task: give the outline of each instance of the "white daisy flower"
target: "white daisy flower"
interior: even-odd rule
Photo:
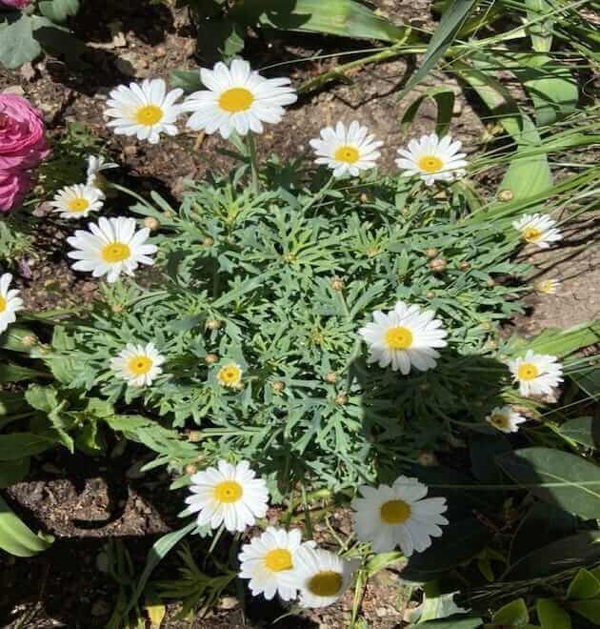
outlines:
[[[86,175],[87,179],[86,182],[88,186],[93,186],[100,187],[104,182],[104,178],[102,174],[102,171],[110,169],[118,168],[118,164],[113,162],[107,162],[103,156],[97,156],[89,155],[87,158],[87,170]]]
[[[12,280],[12,274],[7,273],[0,275],[0,335],[8,328],[8,326],[16,320],[16,312],[23,310],[23,302],[19,295],[19,289],[8,289]]]
[[[294,555],[301,546],[301,533],[297,528],[290,531],[269,527],[258,537],[253,538],[250,543],[242,546],[239,556],[240,566],[239,578],[250,579],[249,586],[253,596],[264,595],[265,599],[269,600],[273,599],[276,593],[284,600],[290,600],[296,597],[298,588],[286,577],[294,567]]]
[[[66,186],[57,192],[50,204],[53,208],[53,212],[59,213],[62,218],[75,218],[86,217],[91,212],[100,210],[103,205],[104,195],[100,189],[92,185],[80,184]]]
[[[200,70],[201,81],[207,89],[193,93],[184,100],[183,109],[192,113],[186,125],[193,130],[202,130],[211,135],[217,131],[226,139],[235,131],[242,136],[250,132],[263,133],[263,123],[279,123],[284,113],[284,106],[294,103],[298,98],[288,78],[267,79],[252,70],[248,62],[241,59],[234,59],[229,67],[221,62],[217,63],[212,70],[204,68]]]
[[[528,243],[534,244],[540,248],[545,249],[549,248],[551,243],[561,240],[563,236],[557,228],[553,228],[557,221],[546,215],[538,214],[531,215],[527,214],[511,224],[516,230],[520,232],[522,239]]]
[[[466,154],[459,151],[462,145],[460,141],[452,141],[451,136],[445,136],[439,139],[436,133],[425,135],[418,139],[412,139],[408,144],[407,149],[398,149],[399,158],[395,161],[398,167],[406,171],[403,175],[408,176],[419,175],[427,185],[431,185],[436,181],[451,181],[465,176],[464,169],[467,165]]]
[[[528,350],[524,356],[508,362],[509,369],[513,376],[515,382],[519,382],[519,390],[520,394],[526,397],[532,395],[546,395],[552,393],[553,388],[558,386],[563,380],[562,376],[563,372],[562,367],[555,356],[535,354],[532,350]]]
[[[241,383],[243,370],[237,363],[231,363],[222,366],[218,371],[216,377],[218,382],[221,386],[235,388]]]
[[[128,343],[124,349],[115,357],[111,359],[110,364],[112,370],[129,384],[137,387],[148,386],[162,373],[161,365],[165,362],[165,358],[159,353],[153,343],[149,343],[145,345]]]
[[[539,280],[534,283],[534,288],[538,293],[545,294],[549,294],[553,295],[557,293],[560,289],[561,283],[558,279],[550,278],[548,279],[543,279]]]
[[[285,576],[290,583],[295,585],[300,592],[300,604],[305,607],[312,608],[324,607],[335,603],[343,594],[349,586],[358,563],[357,561],[347,561],[332,552],[317,548],[313,544],[305,543],[293,555],[294,569]]]
[[[182,89],[177,88],[167,92],[165,81],[161,79],[146,79],[140,84],[132,83],[128,86],[120,85],[111,91],[107,101],[108,109],[104,112],[107,117],[114,118],[107,123],[108,127],[113,127],[114,133],[129,136],[137,136],[137,140],[147,140],[153,144],[158,143],[161,132],[172,136],[177,134],[176,120],[181,111],[181,105],[175,102],[184,94]]]
[[[243,532],[247,526],[253,525],[257,518],[265,517],[268,506],[268,493],[265,481],[260,478],[255,478],[255,472],[251,470],[247,461],[242,461],[235,466],[220,459],[217,468],[211,467],[192,476],[190,490],[192,494],[185,499],[190,513],[198,512],[197,519],[199,526],[209,525],[213,529],[218,528],[223,522],[226,529],[231,532]]]
[[[109,283],[114,283],[122,272],[131,276],[139,264],[152,265],[154,261],[149,256],[157,251],[157,246],[143,243],[149,238],[150,229],[146,228],[136,231],[136,219],[120,217],[107,219],[102,216],[97,224],[92,223],[88,224],[89,231],[77,230],[74,236],[67,238],[67,242],[73,247],[74,251],[69,252],[68,256],[77,261],[71,266],[75,270],[89,272],[95,277],[106,275]]]
[[[441,348],[447,345],[445,338],[448,334],[442,328],[442,322],[435,318],[435,313],[430,310],[422,310],[417,306],[398,301],[393,309],[387,313],[373,311],[374,322],[367,323],[358,333],[369,345],[370,354],[368,362],[377,362],[381,368],[391,364],[393,371],[400,370],[403,375],[408,374],[413,366],[421,372],[434,368],[439,354],[434,348]]]
[[[359,171],[373,168],[380,153],[377,149],[383,145],[383,141],[376,141],[374,135],[368,133],[368,128],[360,125],[357,121],[353,121],[347,129],[343,122],[338,122],[335,128],[329,126],[320,130],[321,139],[311,139],[310,144],[315,150],[317,156],[316,163],[325,165],[332,170],[335,177],[341,177],[346,174],[357,176]]]
[[[507,433],[516,433],[519,429],[519,425],[527,421],[527,419],[517,413],[509,406],[505,406],[503,407],[497,407],[493,408],[490,414],[485,419],[490,425],[502,432]]]
[[[376,553],[389,552],[399,545],[405,557],[411,556],[415,552],[422,552],[431,545],[431,538],[442,536],[441,526],[449,523],[442,514],[447,510],[446,498],[425,498],[428,492],[428,487],[414,478],[399,476],[392,486],[382,485],[376,488],[367,486],[359,487],[362,497],[356,497],[352,502],[354,526],[358,540],[369,542]]]

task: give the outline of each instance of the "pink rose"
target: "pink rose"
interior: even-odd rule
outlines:
[[[49,152],[44,135],[44,124],[40,112],[36,109],[24,98],[16,94],[0,94],[0,172],[17,168],[26,168],[34,166],[46,156]]]
[[[30,0],[0,0],[0,4],[15,8],[23,8],[27,6],[30,2]]]
[[[31,179],[30,174],[26,171],[0,171],[0,212],[7,212],[21,204],[25,196],[31,187]]]

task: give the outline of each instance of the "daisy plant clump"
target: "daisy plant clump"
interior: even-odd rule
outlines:
[[[189,437],[197,455],[186,460],[159,459],[183,475],[176,487],[189,483],[185,514],[195,516],[198,529],[245,536],[238,556],[240,578],[247,580],[251,592],[317,607],[340,599],[357,569],[347,548],[339,554],[317,547],[269,513],[269,501],[293,514],[300,495],[340,495],[353,509],[353,531],[360,553],[398,552],[409,558],[434,549],[452,530],[459,509],[424,477],[423,454],[453,449],[465,433],[482,433],[496,445],[526,419],[517,413],[515,383],[532,408],[562,383],[563,371],[556,357],[527,351],[507,356],[497,325],[521,310],[520,289],[510,278],[524,276],[530,267],[513,257],[522,244],[508,221],[486,220],[481,196],[462,180],[470,169],[459,140],[432,135],[410,141],[397,163],[399,170],[384,176],[376,171],[381,142],[357,119],[316,130],[312,146],[317,156],[288,164],[274,157],[259,166],[251,141],[243,165],[228,174],[191,182],[177,208],[154,192],[147,201],[134,193],[131,210],[153,228],[139,228],[135,218],[102,218],[68,239],[74,269],[103,279],[100,298],[83,326],[57,326],[52,348],[42,356],[65,387],[129,408]],[[114,131],[156,142],[179,115],[190,128],[231,138],[240,151],[239,136],[259,136],[266,123],[274,126],[297,97],[288,79],[265,79],[241,59],[200,71],[204,88],[175,105],[180,96],[151,81],[115,90],[109,115]],[[555,239],[554,226],[538,220],[539,242]],[[461,516],[477,527],[471,503]],[[249,526],[261,530],[248,542]]]

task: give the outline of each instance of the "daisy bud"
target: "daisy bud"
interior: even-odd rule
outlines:
[[[124,304],[118,303],[111,305],[111,311],[116,314],[118,314],[124,311],[126,309],[125,308]]]
[[[205,237],[202,242],[203,246],[210,247],[214,245],[214,239],[210,237]]]
[[[427,291],[425,294],[426,298],[431,299],[433,299],[435,296],[435,292],[433,291]]]
[[[217,330],[222,327],[222,322],[216,319],[208,319],[206,323],[206,328],[210,329],[211,330]]]
[[[341,406],[345,406],[348,402],[348,397],[344,394],[338,394],[335,399],[336,403]]]
[[[445,271],[447,266],[447,261],[442,258],[435,258],[429,262],[429,268],[435,273],[440,273]]]
[[[38,341],[37,337],[34,335],[25,335],[21,340],[22,345],[25,347],[32,347],[36,345]]]
[[[467,261],[461,261],[459,264],[459,269],[463,271],[467,271],[471,268],[471,264]]]
[[[285,388],[285,384],[281,381],[275,381],[271,383],[271,388],[274,393],[279,393],[283,392]]]
[[[191,430],[186,433],[187,438],[189,442],[197,442],[201,440],[201,435],[200,431]]]
[[[195,474],[197,470],[197,466],[193,464],[187,464],[184,469],[185,473],[190,475]]]
[[[439,252],[437,248],[429,248],[425,250],[425,255],[429,258],[435,258],[438,254]]]
[[[332,371],[332,372],[327,373],[324,378],[325,381],[331,384],[332,384],[336,383],[338,379],[338,375],[337,373]]]
[[[429,451],[423,451],[418,454],[417,459],[418,464],[425,467],[430,467],[435,466],[439,464],[438,460],[436,456],[433,452]]]
[[[204,358],[205,363],[210,364],[208,365],[218,362],[219,358],[217,354],[211,353],[205,355]]]
[[[511,190],[507,189],[503,189],[505,190],[501,190],[498,194],[498,197],[500,201],[507,202],[512,201],[514,197],[514,193]]]
[[[345,288],[345,283],[343,279],[339,277],[336,276],[331,279],[330,285],[333,291],[341,291]]]
[[[160,222],[154,217],[146,217],[143,222],[144,226],[150,230],[150,231],[154,231],[160,228]]]

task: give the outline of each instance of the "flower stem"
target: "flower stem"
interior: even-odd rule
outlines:
[[[259,176],[257,159],[255,139],[253,133],[249,132],[247,136],[248,157],[250,162],[252,182],[252,187],[254,192],[257,193],[259,192]]]

